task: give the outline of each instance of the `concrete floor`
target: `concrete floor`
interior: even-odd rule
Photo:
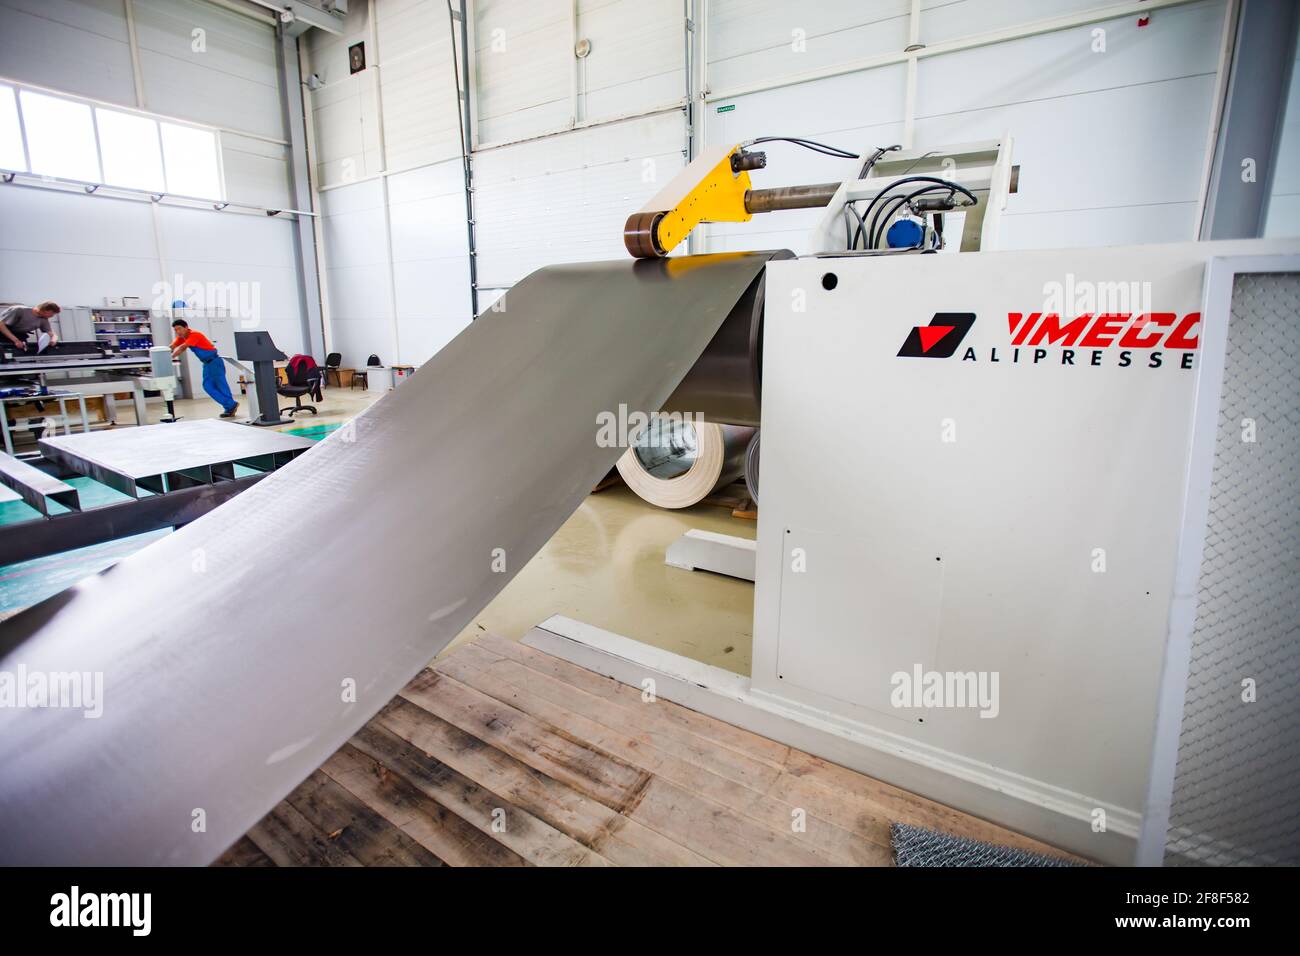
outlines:
[[[753,539],[757,522],[731,517],[730,509],[707,504],[676,512],[651,507],[620,484],[588,497],[581,507],[450,647],[455,647],[487,631],[515,640],[553,614],[564,615],[746,676],[751,671],[753,584],[704,572],[689,572],[664,565],[666,547],[692,527]],[[388,392],[378,389],[366,391],[327,387],[317,415],[304,414],[280,430],[346,422]],[[177,414],[187,420],[216,417],[221,408],[205,396],[175,403]],[[119,402],[119,427],[129,427],[135,420],[130,401]],[[157,423],[166,411],[161,403],[148,404],[150,423]],[[232,381],[236,398],[246,401]]]
[[[486,631],[514,639],[553,614],[559,614],[747,676],[751,669],[753,584],[705,572],[690,572],[664,565],[665,549],[684,532],[695,528],[754,539],[756,521],[733,518],[728,508],[704,504],[680,511],[668,511],[646,504],[625,486],[619,485],[589,496],[578,510],[450,647],[456,646]]]
[[[387,390],[365,390],[334,387],[323,389],[323,402],[312,402],[307,398],[303,402],[317,406],[318,414],[303,413],[294,417],[293,424],[282,426],[277,430],[346,422],[386,394]],[[192,400],[179,399],[175,402],[176,414],[186,420],[218,417],[222,408],[204,394]],[[235,421],[243,420],[248,414],[247,397],[239,393],[239,386],[231,379],[230,384],[235,398],[241,402]],[[134,423],[134,412],[130,401],[118,401],[119,423]],[[156,423],[167,413],[162,402],[151,402],[146,406],[151,423]],[[282,408],[292,404],[291,400],[281,398]]]

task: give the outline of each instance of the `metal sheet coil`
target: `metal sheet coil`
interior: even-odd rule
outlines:
[[[699,423],[680,422],[663,429],[652,427],[642,439],[619,459],[618,470],[626,484],[642,499],[660,508],[678,509],[692,506],[742,476],[745,466],[745,452],[756,430],[752,428],[703,422]]]
[[[757,504],[759,500],[760,462],[760,451],[761,429],[755,431],[746,451],[744,473],[746,485],[752,500]]]
[[[763,313],[764,307],[764,283],[760,275],[737,303],[703,354],[666,402],[663,411],[704,416],[704,420],[718,423],[756,427],[760,424]],[[772,259],[792,258],[793,254],[785,250],[762,253]]]

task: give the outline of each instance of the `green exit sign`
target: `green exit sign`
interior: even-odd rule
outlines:
[[[729,104],[717,107],[716,112],[720,114],[723,113],[734,111],[736,107],[735,104]]]

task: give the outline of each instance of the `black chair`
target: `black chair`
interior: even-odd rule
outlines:
[[[277,386],[277,394],[295,399],[295,406],[280,409],[281,413],[287,414],[292,417],[298,412],[309,411],[314,415],[319,413],[314,405],[303,405],[302,396],[307,395],[316,401],[322,401],[321,383],[324,377],[323,370],[315,367],[308,367],[306,362],[299,361],[307,356],[294,355],[290,360],[286,370],[288,384]]]
[[[335,352],[327,355],[325,363],[325,381],[327,385],[331,383],[331,375],[333,379],[333,384],[341,386],[341,379],[340,370],[342,359],[341,353]]]
[[[354,371],[352,386],[361,385],[363,390],[368,390],[368,372],[360,369]],[[368,357],[367,364],[367,369],[373,367],[381,367],[382,363],[376,354],[372,354]]]

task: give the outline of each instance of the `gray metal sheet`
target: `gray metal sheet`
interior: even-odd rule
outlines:
[[[597,443],[600,413],[659,408],[704,349],[731,309],[762,270],[766,254],[738,254],[548,267],[529,276],[397,389],[306,455],[214,511],[93,578],[0,625],[0,671],[103,673],[103,714],[91,720],[75,709],[0,709],[0,860],[78,863],[209,863],[363,724],[469,622],[551,536],[624,450]],[[205,830],[194,832],[197,810],[203,811]]]
[[[0,483],[12,489],[21,498],[41,513],[49,515],[49,501],[54,501],[73,511],[80,511],[79,494],[76,488],[21,460],[0,451]]]

